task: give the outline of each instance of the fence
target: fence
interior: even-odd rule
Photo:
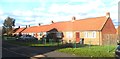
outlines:
[[[103,37],[102,42],[103,45],[117,45],[117,42],[120,41],[120,35],[114,34],[105,34],[101,37]]]

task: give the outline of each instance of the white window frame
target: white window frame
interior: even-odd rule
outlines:
[[[93,31],[92,34],[92,38],[96,38],[96,31]]]
[[[87,38],[88,38],[88,32],[84,32],[84,37]]]
[[[92,31],[91,34],[86,31],[85,33],[84,31],[84,37],[87,38],[96,38],[96,31]]]
[[[71,32],[66,32],[66,37],[69,38],[73,38],[73,33]]]

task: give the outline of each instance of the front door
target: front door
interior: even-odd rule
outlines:
[[[80,33],[78,32],[76,32],[76,43],[79,43],[80,41]]]

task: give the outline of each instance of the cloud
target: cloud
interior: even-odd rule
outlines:
[[[3,20],[7,18],[7,16],[3,15],[1,17],[0,15],[0,20]]]
[[[83,5],[67,5],[69,4],[65,5],[60,5],[54,4],[50,7],[49,12],[54,13],[61,12],[74,14],[77,13],[84,13],[90,11],[90,9],[85,7],[87,6],[85,5],[81,6]]]
[[[13,10],[13,15],[18,16],[32,16],[33,14],[33,12],[29,10],[24,11],[20,10],[15,10],[14,12]]]
[[[1,9],[0,11],[0,15],[3,15],[4,13]]]
[[[39,8],[34,8],[33,11],[42,11],[46,9],[44,8],[37,7]]]
[[[113,22],[117,22],[117,17],[118,19],[117,14],[118,13],[117,10],[118,5],[117,7],[118,0],[112,0],[108,1],[104,0],[89,0],[91,1],[85,0],[51,0],[53,1],[46,0],[42,1],[44,0],[37,0],[39,1],[34,0],[30,1],[28,0],[24,1],[22,0],[18,0],[21,4],[25,2],[27,2],[25,7],[23,6],[25,9],[14,9],[10,12],[9,12],[11,15],[11,17],[15,17],[16,21],[17,19],[16,24],[19,25],[24,25],[22,24],[26,25],[29,24],[34,25],[38,25],[38,23],[48,24],[51,23],[51,19],[52,20],[56,22],[63,21],[70,21],[72,17],[73,16],[74,16],[78,19],[80,19],[92,17],[105,16],[106,12],[110,12],[111,16],[111,18],[115,21]],[[6,14],[8,17],[9,15],[4,13],[4,12],[0,10],[0,19],[2,19],[6,18]],[[32,6],[27,4],[29,2],[33,2]],[[11,2],[11,1],[5,0],[4,2],[6,1]],[[37,2],[35,6],[34,3],[36,2]],[[18,2],[13,0],[11,0],[15,2]],[[31,10],[30,8],[31,6]],[[34,19],[34,23],[33,21]],[[27,22],[28,20],[28,24]]]
[[[94,0],[94,2],[87,1],[83,4],[79,4],[73,5],[69,4],[72,2],[62,5],[56,4],[52,4],[49,8],[49,12],[52,13],[58,13],[59,12],[64,13],[68,13],[74,15],[79,14],[91,14],[96,12],[89,13],[94,10],[98,12],[101,11],[102,8],[102,11],[105,10],[104,2],[103,4],[102,2],[98,0]],[[77,1],[78,1],[79,0],[77,0]],[[81,1],[82,0],[80,0],[80,1]],[[73,1],[73,3],[74,3],[74,2]],[[86,15],[84,15],[84,16],[85,16]]]
[[[113,6],[109,9],[111,13],[111,18],[116,22],[118,22],[118,6]],[[115,11],[112,10],[117,10]]]
[[[4,15],[4,11],[2,10],[0,10],[0,20],[4,20],[6,17],[6,15]]]
[[[28,25],[35,24],[35,22],[25,22],[19,21],[21,22],[16,22],[15,25],[18,26],[24,26]]]
[[[116,5],[114,6],[112,6],[109,8],[108,9],[105,3],[102,2],[104,1],[94,0],[94,2],[92,2],[85,0],[87,1],[83,1],[77,0],[78,1],[75,0],[75,2],[79,1],[80,2],[84,2],[84,4],[79,4],[73,5],[69,4],[72,2],[65,3],[67,4],[61,4],[63,5],[59,4],[52,4],[48,9],[48,13],[41,13],[43,12],[38,13],[38,12],[34,15],[41,16],[39,15],[45,16],[50,18],[47,18],[48,22],[49,20],[60,21],[64,21],[71,20],[71,17],[74,16],[78,18],[79,19],[80,18],[81,19],[90,17],[105,16],[106,14],[106,12],[110,12],[111,13],[111,17],[114,19],[116,19],[116,16],[113,14],[117,14],[112,11],[115,11],[110,9],[116,9]],[[41,10],[39,11],[44,10],[46,9],[41,9],[39,7],[38,10],[40,9]],[[65,14],[67,15],[64,15]]]
[[[25,17],[24,19],[28,21],[33,20],[35,19],[32,17]]]
[[[98,17],[99,16],[100,16],[104,14],[105,13],[99,14],[101,13],[98,13],[101,9],[104,11],[104,9],[99,7],[102,5],[104,8],[104,5],[101,1],[97,0],[96,0],[93,2],[87,1],[76,0],[73,2],[73,0],[69,0],[71,1],[67,3],[62,5],[60,4],[53,4],[49,7],[49,11],[48,12],[56,15],[53,15],[55,19],[59,20],[58,19],[66,20],[66,18],[71,20],[72,15],[73,16],[77,16],[76,17],[81,19],[82,18],[92,17],[96,16],[96,13]],[[76,2],[79,1],[79,4],[72,5],[70,4],[75,2]],[[68,14],[66,15],[59,15],[61,14]],[[94,10],[97,12],[92,12]],[[81,2],[84,4],[80,4]],[[71,18],[68,18],[69,17]]]

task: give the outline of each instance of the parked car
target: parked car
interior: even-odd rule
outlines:
[[[39,40],[35,37],[30,35],[25,35],[21,36],[15,39],[17,40],[21,40],[25,41],[32,40]]]
[[[119,43],[115,51],[115,55],[117,59],[120,59],[120,45]]]

